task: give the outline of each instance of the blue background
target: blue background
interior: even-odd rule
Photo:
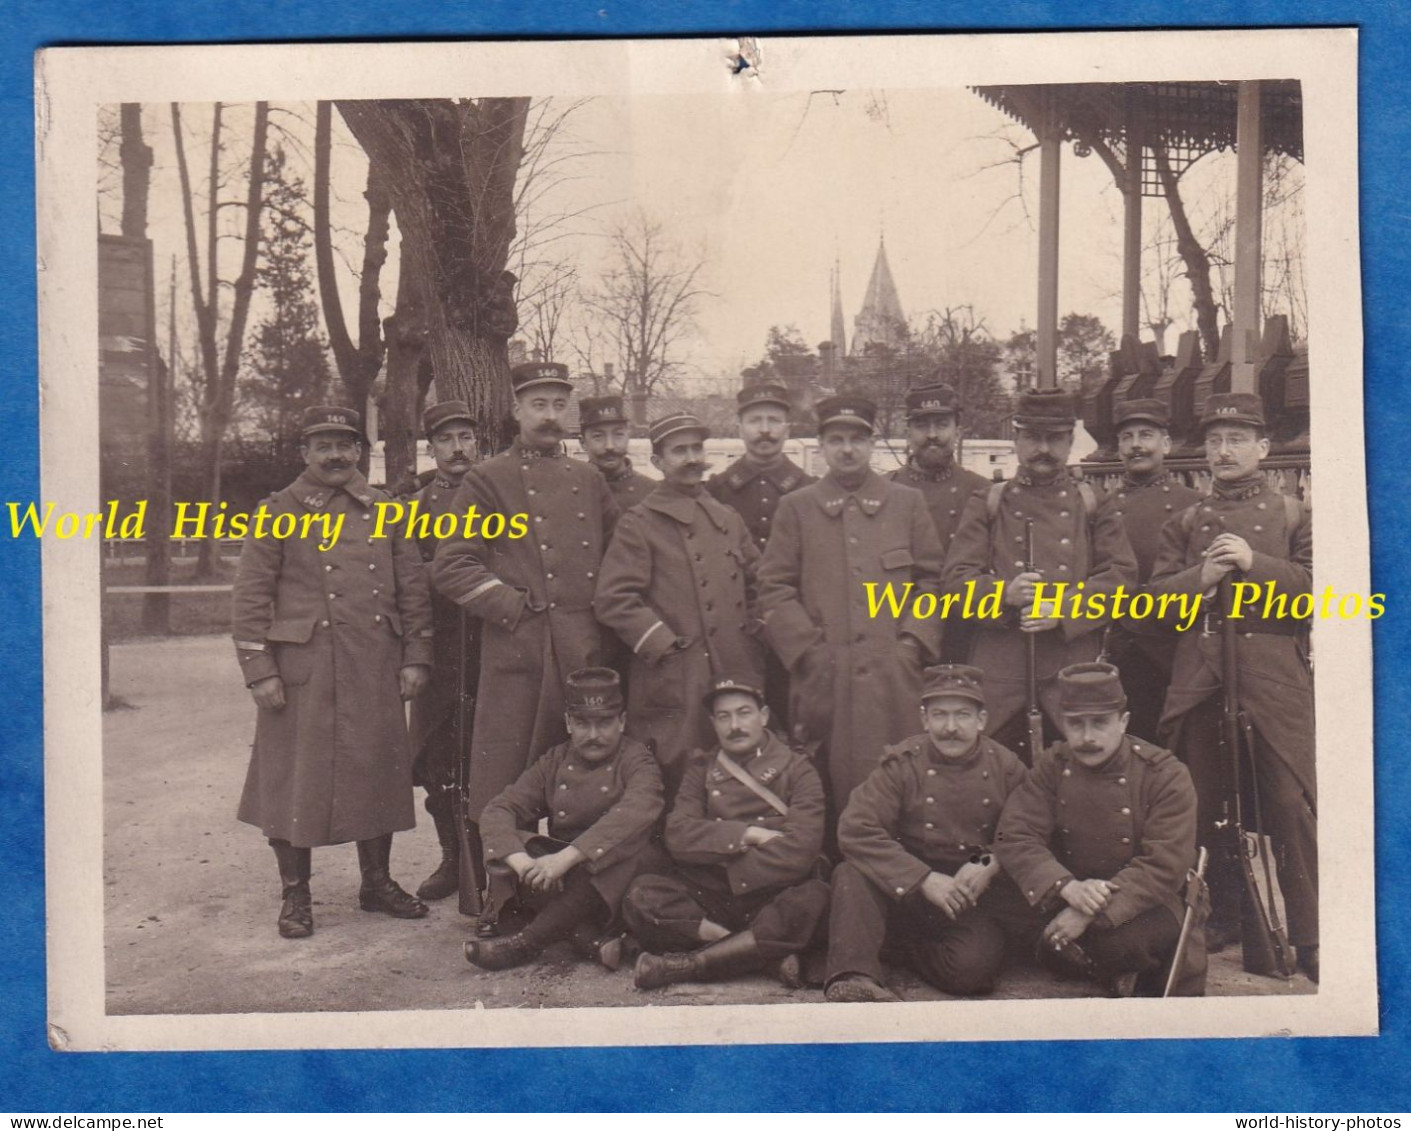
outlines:
[[[1375,625],[1378,915],[1382,1037],[1350,1040],[1172,1041],[500,1051],[58,1054],[47,1048],[43,918],[41,602],[37,540],[0,543],[0,799],[0,1110],[45,1112],[287,1110],[803,1109],[1404,1111],[1410,1109],[1407,904],[1411,870],[1402,818],[1410,799],[1406,679],[1398,669],[1411,626],[1406,597],[1405,534],[1394,515],[1407,476],[1408,396],[1404,374],[1411,355],[1407,194],[1411,8],[1396,3],[1058,2],[1002,0],[966,5],[877,0],[802,4],[765,0],[714,4],[541,0],[529,10],[484,0],[415,5],[365,0],[290,0],[278,5],[230,0],[103,4],[23,0],[0,11],[0,260],[11,267],[0,275],[0,382],[0,500],[38,498],[32,51],[49,45],[358,38],[569,36],[991,28],[1360,25],[1361,217],[1367,368],[1366,393],[1374,590],[1390,592],[1389,613]],[[1336,760],[1338,719],[1320,718],[1325,757]],[[1370,836],[1323,851],[1372,851]]]

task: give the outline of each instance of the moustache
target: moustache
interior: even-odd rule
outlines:
[[[560,435],[564,432],[561,425],[555,422],[547,422],[538,426],[535,430],[537,433],[547,435]]]
[[[1080,744],[1072,748],[1076,753],[1087,754],[1096,754],[1100,753],[1102,748],[1099,746],[1087,744]]]
[[[746,740],[749,736],[746,732],[738,731],[731,731],[727,736],[727,741]]]
[[[682,465],[684,471],[691,471],[704,472],[710,465],[704,462],[693,462]]]
[[[328,460],[323,462],[321,466],[326,470],[346,470],[352,466],[351,462],[344,460]]]

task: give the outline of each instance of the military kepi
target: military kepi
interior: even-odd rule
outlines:
[[[981,669],[966,664],[940,664],[925,669],[921,701],[923,705],[932,699],[947,696],[956,696],[970,699],[983,706],[985,702],[983,676]]]
[[[930,415],[959,415],[958,395],[953,387],[941,382],[935,382],[910,388],[906,392],[905,400],[908,420],[913,420]]]
[[[1042,430],[1047,429],[1059,430],[1072,429],[1076,421],[1076,404],[1074,396],[1065,389],[1026,389],[1018,399],[1013,419],[1014,425],[1021,428]]]
[[[745,694],[755,699],[758,705],[763,707],[765,703],[764,691],[750,683],[730,678],[716,680],[703,698],[703,704],[708,712],[713,710],[716,698],[722,694],[733,693]]]
[[[703,438],[709,437],[709,430],[694,414],[679,412],[661,418],[649,424],[649,437],[654,449],[670,436],[685,431],[699,432]]]
[[[737,394],[737,412],[741,413],[754,406],[765,404],[777,405],[788,411],[793,407],[787,387],[777,382],[755,382],[744,387]]]
[[[325,432],[339,432],[348,433],[359,439],[362,437],[362,422],[360,414],[355,410],[340,406],[318,405],[307,408],[302,415],[301,426],[301,436],[306,438],[313,434]]]
[[[877,411],[876,403],[868,397],[854,395],[841,395],[822,399],[816,406],[819,431],[832,424],[848,424],[865,428],[870,432],[874,430]]]
[[[1115,415],[1114,426],[1120,430],[1125,424],[1140,422],[1150,423],[1162,429],[1169,429],[1170,415],[1167,405],[1158,398],[1138,398],[1125,401],[1120,404]]]
[[[423,414],[422,423],[424,433],[429,439],[438,428],[452,421],[463,421],[475,426],[477,422],[466,402],[455,400],[439,402],[427,408]]]
[[[588,427],[615,424],[625,424],[629,422],[624,410],[623,398],[618,395],[607,395],[598,397],[584,397],[579,399],[579,418],[580,430]]]
[[[550,362],[532,362],[515,366],[511,370],[512,387],[515,395],[538,386],[555,385],[571,391],[573,386],[568,377],[568,368],[565,364]]]
[[[566,711],[571,715],[596,717],[613,717],[623,713],[625,707],[619,674],[612,669],[600,667],[577,669],[570,673],[566,681]]]
[[[1240,424],[1263,429],[1267,428],[1261,396],[1250,393],[1225,393],[1208,395],[1197,429],[1202,433],[1209,427],[1216,424]]]
[[[1091,662],[1071,665],[1060,670],[1057,677],[1061,712],[1069,715],[1102,714],[1124,710],[1127,704],[1118,669],[1109,663]]]

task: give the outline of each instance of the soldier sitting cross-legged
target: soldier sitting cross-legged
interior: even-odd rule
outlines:
[[[798,986],[797,955],[814,940],[827,911],[828,884],[816,875],[823,836],[825,803],[821,779],[808,760],[767,729],[768,715],[761,690],[733,680],[722,680],[708,693],[707,704],[719,743],[714,750],[693,752],[666,824],[665,843],[677,866],[668,874],[643,874],[634,881],[623,903],[624,920],[647,951],[636,960],[635,979],[638,989],[652,989],[672,983],[722,980],[779,963],[781,981]]]
[[[529,962],[551,943],[570,935],[580,951],[615,970],[620,960],[622,931],[611,929],[623,894],[637,873],[652,864],[664,864],[649,838],[664,806],[662,781],[655,760],[645,745],[624,736],[625,714],[618,674],[610,669],[589,668],[570,673],[566,686],[568,742],[553,747],[485,807],[480,825],[489,877],[490,918],[497,919],[501,907],[513,896],[537,915],[520,932],[504,938],[474,939],[464,945],[466,960],[484,969],[502,969]],[[538,821],[548,820],[548,836],[537,835]]]

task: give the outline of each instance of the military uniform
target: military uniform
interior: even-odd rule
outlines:
[[[657,487],[659,482],[633,469],[630,458],[625,458],[623,470],[611,475],[604,473],[604,478],[620,511],[625,511],[645,499]]]
[[[714,683],[730,672],[758,686],[764,677],[755,583],[758,555],[738,515],[702,492],[694,497],[661,483],[644,503],[622,516],[603,562],[594,603],[596,615],[633,653],[628,681],[628,728],[635,737],[650,742],[672,787],[680,780],[687,752],[712,743],[713,729],[701,699]]]
[[[761,958],[772,961],[803,949],[813,940],[827,910],[828,886],[814,875],[823,841],[825,804],[822,783],[808,759],[768,731],[756,754],[737,766],[783,801],[789,810],[785,816],[733,777],[718,761],[729,756],[717,749],[693,752],[666,824],[665,845],[676,865],[670,874],[640,876],[632,883],[622,909],[628,926],[650,952],[698,947],[700,923],[706,918],[733,931],[751,930]],[[758,846],[746,845],[743,834],[752,826],[778,830],[785,835]]]
[[[1262,600],[1243,609],[1236,638],[1239,707],[1249,716],[1254,728],[1253,758],[1265,828],[1273,842],[1292,945],[1306,948],[1318,944],[1317,855],[1314,690],[1308,657],[1306,621],[1262,617]],[[1261,585],[1273,582],[1289,600],[1312,591],[1312,514],[1304,504],[1281,494],[1261,474],[1231,490],[1219,487],[1163,526],[1160,549],[1148,589],[1154,594],[1199,594],[1202,554],[1222,532],[1244,537],[1253,551],[1253,566],[1240,580]],[[1200,842],[1212,846],[1211,888],[1216,917],[1232,917],[1239,888],[1233,864],[1213,852],[1224,801],[1228,798],[1229,768],[1220,740],[1222,668],[1219,608],[1211,597],[1201,605],[1208,614],[1201,627],[1179,635],[1161,726],[1190,768],[1201,795]]]
[[[855,973],[881,983],[883,940],[900,950],[923,977],[947,993],[966,994],[988,992],[1002,963],[1005,947],[1004,921],[1025,918],[1023,902],[1006,875],[995,875],[976,906],[951,920],[922,894],[922,884],[933,871],[952,877],[963,865],[990,852],[1001,811],[1007,799],[1028,775],[1017,755],[982,735],[968,756],[955,760],[943,756],[927,732],[886,748],[878,767],[854,792],[839,822],[838,839],[845,861],[833,871],[828,980]],[[957,664],[928,670],[927,696],[964,693],[957,670],[978,687],[978,671]]]
[[[431,574],[438,590],[482,622],[477,703],[494,705],[476,712],[468,777],[468,813],[475,820],[483,806],[548,748],[564,739],[563,674],[601,661],[604,639],[592,612],[592,599],[604,551],[618,514],[602,476],[592,466],[566,456],[561,448],[545,454],[516,439],[508,451],[470,469],[456,495],[452,509],[463,514],[474,505],[481,514],[528,515],[528,537],[487,539],[479,535],[443,540],[436,553]],[[559,366],[532,366],[527,368],[559,370]]]
[[[1137,568],[1119,516],[1098,507],[1091,489],[1062,471],[1050,482],[1038,482],[1022,471],[991,496],[994,486],[969,498],[945,560],[944,587],[947,592],[965,595],[968,584],[974,582],[973,602],[1010,584],[1026,567],[1026,523],[1032,522],[1034,567],[1046,583],[1068,583],[1064,597],[1074,596],[1077,582],[1084,582],[1083,596],[1114,593],[1119,585],[1132,590]],[[987,733],[1005,743],[1027,702],[1026,665],[1027,639],[1019,627],[1020,609],[1006,605],[1003,620],[977,619],[970,662],[986,673],[988,720]],[[1056,726],[1057,672],[1066,665],[1095,659],[1101,651],[1103,620],[1063,616],[1056,628],[1036,634],[1036,666],[1041,707]],[[1073,427],[1072,403],[1067,394],[1027,392],[1026,399],[1040,402],[1030,417],[1016,416],[1016,423],[1032,419],[1038,426]],[[1050,397],[1067,401],[1051,406],[1041,402]],[[1032,758],[1026,742],[1021,756]]]
[[[1188,770],[1172,753],[1126,735],[1109,759],[1096,768],[1083,765],[1062,741],[1043,752],[1027,781],[1010,797],[1000,820],[994,851],[1031,906],[1048,915],[1066,906],[1059,891],[1070,880],[1100,879],[1113,881],[1110,900],[1081,938],[1080,945],[1103,974],[1143,973],[1147,992],[1160,993],[1162,967],[1169,966],[1185,912],[1183,893],[1188,873],[1196,861],[1196,795]],[[1204,954],[1198,932],[1194,932],[1186,965],[1189,993],[1203,990]],[[1079,664],[1065,673],[1102,668],[1119,703],[1121,694],[1116,669],[1107,664]],[[1079,709],[1066,701],[1064,710]]]

